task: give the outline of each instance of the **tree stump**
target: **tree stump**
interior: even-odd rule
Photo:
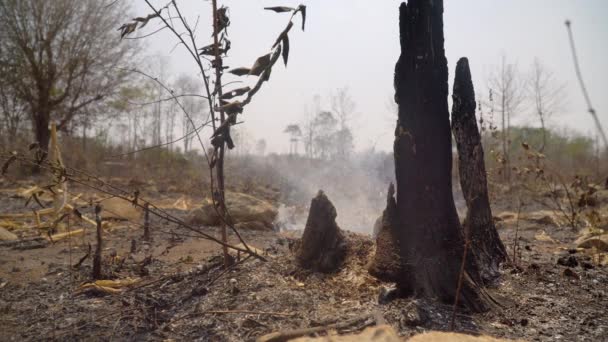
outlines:
[[[485,294],[479,287],[480,275],[473,258],[468,258],[464,268],[463,277],[464,281],[458,295],[457,290],[463,257],[464,241],[452,194],[452,151],[448,104],[448,72],[444,46],[443,23],[443,0],[410,0],[408,4],[401,3],[399,20],[400,30],[401,53],[395,68],[395,100],[398,105],[398,119],[395,133],[394,152],[397,190],[396,203],[395,233],[398,239],[399,271],[397,286],[401,293],[412,293],[452,303],[459,295],[459,303],[474,311],[482,311],[488,309]]]
[[[399,254],[399,238],[396,231],[397,221],[397,211],[396,202],[394,196],[394,185],[391,183],[388,188],[386,209],[384,210],[376,237],[376,249],[374,257],[368,266],[369,273],[380,280],[390,282],[397,282],[401,271],[401,262]]]
[[[464,236],[470,240],[471,250],[480,270],[482,278],[487,283],[499,276],[499,265],[507,259],[507,253],[494,224],[489,199],[487,187],[487,178],[484,160],[484,153],[475,115],[476,104],[473,84],[467,58],[461,58],[457,64],[453,89],[452,124],[452,129],[457,146],[459,159],[458,164],[461,188],[468,208],[464,224]]]
[[[324,272],[332,272],[338,270],[341,266],[345,258],[347,250],[347,245],[343,234],[335,221],[337,214],[335,207],[321,189],[315,198],[312,199],[309,213],[305,229],[299,246],[296,253],[296,259],[300,266],[317,271]]]

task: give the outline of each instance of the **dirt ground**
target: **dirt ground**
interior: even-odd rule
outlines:
[[[383,319],[405,337],[428,330],[448,330],[453,307],[422,298],[390,298],[391,284],[380,282],[368,275],[366,266],[375,248],[370,235],[348,233],[349,251],[346,267],[334,274],[316,274],[299,268],[294,262],[291,246],[301,232],[243,231],[243,236],[248,243],[263,251],[266,261],[234,255],[239,261],[227,270],[222,269],[219,245],[195,236],[189,230],[152,219],[152,243],[143,243],[141,225],[133,222],[114,222],[105,230],[104,271],[108,279],[135,279],[134,284],[110,294],[94,289],[83,290],[80,285],[91,280],[91,258],[86,259],[78,268],[73,267],[87,252],[89,243],[94,244],[94,229],[88,227],[86,233],[38,248],[0,247],[0,341],[56,340],[161,340],[249,341],[273,331],[319,326],[352,320],[352,324],[337,330],[339,334],[358,331]],[[505,266],[498,284],[487,290],[497,302],[495,308],[484,314],[457,313],[456,331],[533,341],[608,341],[608,267],[600,264],[588,250],[576,249],[574,242],[580,233],[545,220],[518,220],[510,213],[495,209],[499,231],[510,254],[516,244],[520,251],[515,261]],[[23,211],[23,198],[17,198],[5,182],[0,195],[0,213]],[[179,199],[182,194],[175,193],[159,198],[168,202]],[[187,211],[167,209],[176,216],[186,217]],[[34,227],[32,231],[18,232],[25,237],[39,235]],[[203,228],[208,234],[219,236],[217,228]],[[90,213],[92,209],[83,204],[82,213]],[[232,233],[229,240],[236,244],[236,238]],[[131,253],[133,239],[137,244]]]

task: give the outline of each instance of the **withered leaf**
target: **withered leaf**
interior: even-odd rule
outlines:
[[[302,31],[306,30],[305,29],[306,13],[306,6],[301,4],[300,6],[299,4],[298,11],[301,13],[302,17]]]
[[[211,44],[206,46],[199,49],[200,52],[197,54],[202,55],[215,56],[215,44]],[[228,42],[224,48],[220,46],[218,50],[218,54],[226,54],[230,48],[230,44]]]
[[[266,7],[263,9],[273,11],[277,13],[291,12],[295,10],[294,8],[285,6],[275,6],[273,7]]]
[[[125,24],[124,24],[117,30],[121,31],[121,39],[122,39],[126,36],[132,33],[136,30],[138,24],[137,20],[136,22]]]
[[[223,111],[228,114],[241,113],[243,109],[242,105],[240,101],[236,101],[223,105],[218,108],[218,111]]]
[[[264,72],[261,77],[263,81],[269,81],[270,76],[272,69],[273,68],[267,68]]]
[[[222,8],[217,9],[216,15],[217,25],[217,29],[218,33],[222,31],[227,28],[230,24],[230,20],[227,13],[228,8],[224,6],[220,7]]]
[[[250,69],[245,67],[240,67],[227,71],[230,73],[239,76],[247,75],[250,74]]]
[[[271,57],[271,53],[265,55],[258,58],[249,72],[250,76],[251,75],[259,76],[270,64]]]
[[[282,55],[284,62],[285,66],[287,66],[289,51],[289,40],[288,35],[285,35],[282,40]]]
[[[233,149],[235,146],[232,138],[229,131],[227,131],[226,134],[225,138],[226,144],[228,148],[229,149]]]
[[[248,86],[240,88],[238,88],[225,93],[221,97],[222,100],[229,99],[234,98],[232,97],[240,96],[250,91],[252,89]]]

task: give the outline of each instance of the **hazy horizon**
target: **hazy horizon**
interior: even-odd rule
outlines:
[[[305,4],[308,9],[305,33],[300,30],[300,17],[294,19],[295,26],[290,33],[291,50],[288,66],[276,65],[271,77],[241,116],[246,130],[254,139],[265,138],[268,144],[268,152],[288,152],[288,137],[283,131],[288,124],[301,123],[307,107],[311,105],[314,95],[321,95],[323,108],[329,108],[328,97],[337,88],[347,87],[356,105],[356,115],[353,125],[356,149],[361,150],[372,146],[380,150],[392,150],[394,119],[389,104],[393,97],[393,70],[400,51],[398,33],[398,7],[401,1],[389,1],[374,3],[359,1],[261,1],[219,1],[230,9],[231,24],[228,30],[233,46],[226,63],[231,67],[250,66],[257,57],[268,52],[275,38],[284,27],[290,16],[262,10],[266,6]],[[608,78],[608,66],[604,61],[608,53],[608,48],[604,42],[608,41],[608,22],[604,19],[608,11],[608,2],[598,0],[581,2],[562,0],[529,2],[521,0],[505,2],[473,0],[449,1],[445,2],[444,23],[446,51],[450,73],[450,92],[455,64],[460,57],[468,57],[478,98],[487,94],[486,77],[500,61],[503,53],[509,61],[517,62],[520,72],[525,73],[535,58],[539,59],[565,87],[566,100],[561,112],[553,117],[550,126],[572,129],[584,134],[595,134],[595,129],[577,82],[564,21],[571,20],[582,72],[594,107],[604,127],[608,127],[608,98],[603,95],[603,80]],[[168,73],[175,77],[185,73],[197,72],[191,59],[168,32],[161,32],[143,40],[149,55],[168,55]],[[178,2],[193,23],[200,14],[198,46],[209,44],[210,2],[188,0]],[[513,124],[538,125],[538,119],[530,109],[514,117]],[[151,11],[144,2],[137,2],[132,10],[138,17]],[[158,7],[164,2],[152,1]],[[151,24],[148,33],[157,27]]]

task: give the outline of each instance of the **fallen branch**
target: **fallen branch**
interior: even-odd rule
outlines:
[[[343,322],[337,323],[316,327],[282,331],[272,333],[259,337],[255,342],[284,342],[294,338],[296,338],[312,334],[322,332],[333,329],[343,329],[354,325],[360,322],[364,321],[365,323],[362,327],[369,325],[374,323],[373,316],[369,314],[365,314]],[[368,319],[372,318],[372,320]]]
[[[254,314],[269,315],[273,316],[290,317],[294,316],[296,314],[290,313],[271,312],[263,311],[240,310],[209,310],[211,311],[207,311],[196,313],[199,314]]]

